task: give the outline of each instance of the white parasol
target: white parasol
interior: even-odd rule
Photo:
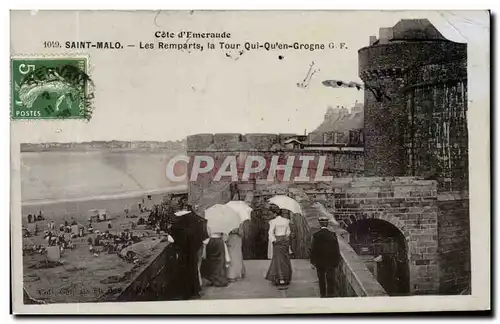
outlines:
[[[276,205],[281,209],[285,209],[290,211],[294,214],[303,214],[300,204],[295,200],[287,196],[283,195],[278,195],[273,197],[268,200],[270,204],[271,203]]]
[[[237,212],[240,218],[241,222],[243,222],[250,219],[251,217],[251,213],[253,209],[249,206],[243,201],[229,201],[229,202],[225,204],[232,209],[236,212]]]
[[[188,214],[192,212],[185,210],[181,210],[174,213],[175,216],[183,216]]]
[[[241,221],[239,214],[230,207],[226,205],[217,204],[205,210],[205,219],[207,220],[207,224],[208,230],[212,233],[223,233],[227,234],[234,229],[240,227]]]

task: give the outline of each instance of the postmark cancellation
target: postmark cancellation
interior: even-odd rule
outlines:
[[[22,119],[81,119],[90,120],[92,113],[92,102],[94,98],[94,84],[88,74],[89,67],[88,62],[88,57],[81,56],[53,57],[35,56],[31,57],[16,57],[11,59],[11,118],[15,120]]]

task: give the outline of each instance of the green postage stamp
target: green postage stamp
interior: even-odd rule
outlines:
[[[90,119],[92,113],[93,83],[87,73],[88,67],[88,59],[84,57],[78,58],[12,58],[11,82],[12,92],[11,115],[12,119]]]

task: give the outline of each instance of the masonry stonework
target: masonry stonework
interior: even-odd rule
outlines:
[[[438,249],[440,261],[440,294],[455,294],[470,293],[471,275],[470,252],[470,244],[469,199],[458,193],[439,194],[438,199],[439,214],[438,212]]]
[[[238,172],[238,182],[259,185],[263,184],[267,185],[284,183],[289,184],[294,182],[295,177],[299,175],[302,163],[299,159],[300,156],[313,156],[314,160],[310,164],[307,176],[314,180],[318,166],[317,162],[321,156],[326,157],[322,175],[335,177],[358,176],[363,174],[364,164],[363,152],[359,150],[351,150],[344,146],[342,150],[334,151],[320,148],[308,149],[291,149],[284,147],[283,142],[293,135],[287,134],[200,134],[187,137],[188,151],[190,161],[187,174],[191,174],[193,167],[194,157],[207,156],[214,159],[214,168],[209,172],[198,175],[194,181],[189,181],[189,201],[201,211],[215,203],[224,203],[230,200],[235,192],[231,186],[232,180],[229,176],[214,179],[228,155],[236,157]],[[247,180],[241,179],[247,156],[256,156],[263,157],[266,162],[266,166],[262,171],[255,174],[251,174]],[[294,158],[292,170],[290,177],[286,178],[283,171],[277,171],[272,182],[268,181],[271,159],[278,156],[278,165],[285,165],[289,158]]]
[[[191,171],[193,157],[203,155],[213,157],[216,169],[189,182],[189,200],[201,210],[211,205],[229,201],[238,190],[248,192],[271,185],[280,185],[302,189],[312,201],[321,201],[345,227],[367,219],[381,220],[397,228],[403,238],[409,273],[409,294],[458,294],[470,288],[470,239],[468,193],[467,75],[467,45],[449,41],[426,19],[418,20],[400,20],[394,27],[382,29],[380,39],[372,39],[370,45],[359,50],[359,74],[365,85],[364,130],[359,136],[313,133],[303,138],[292,148],[284,144],[286,140],[298,136],[290,134],[200,134],[187,137],[187,144]],[[319,182],[311,181],[302,183],[281,181],[279,176],[271,183],[258,183],[268,177],[269,165],[247,181],[225,177],[215,182],[214,175],[228,155],[237,156],[240,173],[242,166],[240,162],[250,155],[260,155],[268,162],[272,156],[280,155],[279,164],[283,164],[292,156],[306,155],[327,156],[323,175],[333,176],[333,181]],[[293,175],[297,175],[301,165],[293,163]],[[350,139],[354,137],[362,139],[354,146]]]
[[[410,293],[415,294],[437,294],[439,286],[438,227],[437,185],[436,181],[420,180],[413,178],[375,178],[335,179],[332,183],[334,207],[333,211],[336,219],[345,227],[364,219],[378,219],[391,223],[401,232],[405,239],[406,249],[410,274]]]
[[[188,154],[191,158],[197,155],[212,156],[215,161],[216,169],[228,155],[239,155],[262,154],[266,156],[280,154],[287,156],[291,154],[327,154],[333,156],[331,169],[335,169],[333,182],[280,183],[276,181],[275,186],[301,188],[314,201],[320,201],[331,207],[336,218],[344,227],[363,219],[379,219],[394,225],[404,237],[409,269],[410,285],[409,290],[411,294],[434,294],[446,292],[453,293],[467,286],[470,281],[470,266],[463,266],[468,262],[468,199],[456,200],[455,195],[444,201],[438,201],[438,185],[436,180],[424,180],[413,177],[361,177],[362,155],[357,152],[310,152],[275,148],[279,141],[279,135],[264,134],[260,136],[253,134],[246,141],[246,135],[235,134],[230,136],[226,134],[209,135],[198,135],[188,138]],[[228,177],[223,177],[218,181],[213,181],[215,171],[200,175],[196,181],[189,181],[189,200],[201,211],[215,203],[225,203],[238,193],[240,199],[244,198],[247,192],[268,187],[269,183],[259,184],[258,181],[234,182]]]
[[[368,46],[358,50],[360,78],[365,82],[364,132],[365,150],[365,176],[416,176],[437,181],[438,199],[438,220],[439,294],[454,294],[466,291],[470,284],[470,237],[468,191],[468,171],[467,88],[467,44],[454,42],[447,39],[426,19],[400,20],[391,28],[381,28],[379,39],[372,37]],[[432,251],[436,249],[433,245],[428,247]],[[380,96],[374,96],[373,91]]]
[[[439,190],[467,190],[468,158],[467,109],[467,45],[447,40],[428,20],[402,20],[393,27],[389,28],[379,40],[359,50],[359,75],[365,83],[365,105],[364,132],[367,176],[418,176],[431,177],[439,181]],[[374,96],[373,91],[381,96]]]

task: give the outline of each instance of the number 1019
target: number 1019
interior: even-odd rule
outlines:
[[[60,48],[60,43],[57,41],[44,41],[43,43],[43,47],[46,48]]]

